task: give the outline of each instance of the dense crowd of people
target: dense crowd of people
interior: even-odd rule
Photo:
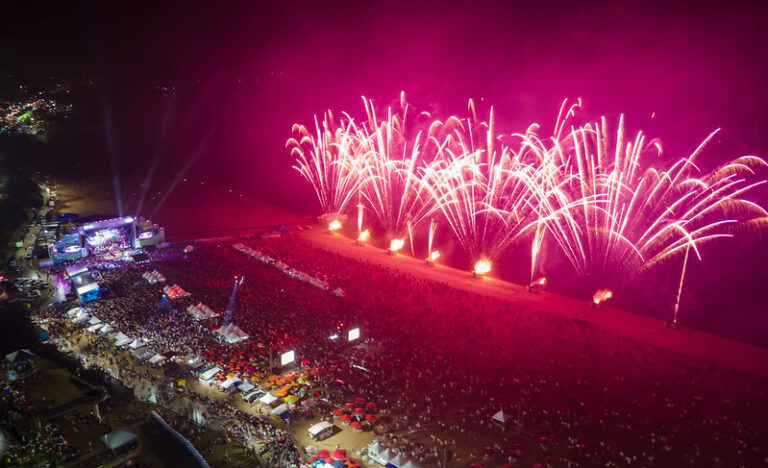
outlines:
[[[589,325],[465,291],[324,250],[293,232],[278,237],[241,239],[237,241],[346,292],[342,296],[298,280],[233,248],[233,242],[204,242],[187,254],[161,252],[150,265],[102,272],[115,297],[87,305],[100,318],[131,337],[143,337],[157,352],[221,359],[260,342],[260,374],[269,374],[268,363],[282,351],[295,350],[316,369],[316,386],[326,389],[330,407],[342,407],[352,396],[361,396],[380,405],[382,416],[374,428],[383,444],[394,447],[419,464],[430,467],[446,460],[459,467],[474,463],[490,466],[525,464],[594,466],[691,464],[696,465],[738,464],[751,467],[765,462],[766,422],[760,417],[765,401],[765,381],[613,335]],[[212,331],[223,319],[196,323],[184,311],[189,304],[201,302],[220,312],[227,308],[235,275],[246,277],[235,299],[234,322],[251,336],[250,343],[232,346],[219,343]],[[173,302],[174,314],[158,310],[161,285],[150,285],[140,275],[150,267],[192,294]],[[276,430],[265,421],[249,421],[246,415],[235,415],[240,423],[233,425],[239,436]],[[346,330],[360,326],[364,338],[354,346],[345,342]],[[277,453],[298,455],[286,436],[271,437],[284,445]],[[506,423],[491,419],[502,409]],[[207,401],[219,412],[233,411]]]
[[[57,466],[64,464],[76,458],[77,454],[75,450],[64,437],[56,425],[47,421],[40,417],[33,417],[34,409],[29,403],[23,392],[14,388],[0,384],[0,430],[12,437],[13,443],[9,443],[0,459],[2,465],[11,467],[22,466],[36,466],[40,465]]]

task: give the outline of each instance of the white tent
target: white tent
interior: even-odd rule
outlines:
[[[88,320],[89,325],[92,325],[101,324],[101,320],[97,317],[93,316]]]
[[[236,343],[242,341],[247,340],[249,337],[245,332],[234,324],[235,323],[231,323],[220,328],[215,332],[220,335],[223,340],[230,344]]]
[[[218,367],[214,367],[200,374],[200,380],[202,381],[206,381],[211,380],[214,376],[220,372],[222,372],[222,369]]]
[[[279,415],[287,411],[289,411],[288,404],[284,403],[274,408],[271,412],[272,414]]]
[[[127,338],[127,336],[121,332],[118,332],[114,337],[115,342],[123,340]]]
[[[99,333],[103,334],[107,334],[113,331],[113,329],[110,324],[104,324],[102,328],[99,331]]]
[[[250,392],[255,389],[255,386],[253,385],[249,382],[246,381],[244,382],[238,386],[238,390],[242,392],[244,394],[246,394]]]
[[[115,346],[120,347],[126,346],[127,345],[133,341],[133,339],[125,335],[121,332],[115,336]]]
[[[221,386],[223,390],[228,390],[236,388],[238,384],[242,382],[241,378],[235,377],[231,377],[223,382]]]
[[[378,441],[374,441],[371,445],[368,446],[368,452],[372,454],[379,454],[384,448],[380,445]]]
[[[258,400],[266,405],[270,405],[274,402],[278,400],[278,398],[269,393],[267,393]]]
[[[78,324],[88,320],[89,316],[87,313],[88,312],[82,312],[80,315],[76,316],[74,320],[73,321],[74,324]]]
[[[511,416],[503,411],[504,410],[501,410],[495,414],[492,418],[492,419],[501,423],[505,423],[511,420]]]
[[[67,313],[67,316],[71,317],[75,317],[82,312],[87,312],[85,308],[83,307],[75,307],[70,309]]]
[[[390,460],[397,456],[395,452],[390,449],[385,448],[378,454],[378,458],[388,463]]]
[[[409,460],[399,468],[420,468],[419,466],[412,462],[412,461]]]
[[[66,269],[66,272],[69,277],[74,277],[84,273],[88,272],[89,270],[87,266],[73,266]]]
[[[399,467],[405,464],[406,460],[406,459],[401,456],[400,454],[396,454],[394,457],[389,460],[389,463]]]
[[[146,345],[148,341],[146,341],[141,338],[138,338],[131,343],[130,343],[129,347],[132,349],[137,349],[142,347]]]
[[[95,333],[103,326],[100,324],[94,324],[96,325],[91,325],[91,326],[87,328],[87,331],[91,333]]]
[[[149,359],[149,363],[153,365],[163,362],[166,358],[160,354],[156,354]]]
[[[76,292],[78,296],[81,296],[95,290],[99,289],[99,285],[95,282],[92,282],[76,288]]]

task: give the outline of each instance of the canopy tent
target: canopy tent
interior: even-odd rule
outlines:
[[[97,282],[92,282],[86,284],[82,286],[76,287],[76,292],[79,297],[83,300],[88,297],[95,296],[93,295],[98,295],[99,290],[99,286]]]
[[[101,324],[101,320],[97,317],[93,316],[88,320],[89,325],[92,325]]]
[[[90,269],[86,266],[71,266],[66,269],[67,276],[71,278],[75,277],[84,273],[87,273]]]
[[[98,323],[97,324],[89,326],[87,329],[88,332],[92,333],[96,333],[98,330],[102,328],[102,324]]]
[[[249,338],[249,335],[247,334],[233,323],[231,323],[218,329],[216,332],[225,342],[231,344],[246,340]]]
[[[399,468],[420,468],[420,467],[410,460],[408,460]]]
[[[110,450],[115,450],[139,438],[137,435],[127,431],[123,430],[119,430],[104,435],[99,438],[101,439]]]
[[[131,351],[131,356],[138,360],[144,360],[149,358],[155,354],[155,351],[146,346],[144,346]]]
[[[149,361],[150,364],[155,365],[160,363],[166,360],[166,359],[163,355],[159,354],[156,354],[150,358]]]
[[[384,449],[379,443],[378,441],[375,441],[370,445],[367,447],[368,453],[377,455],[378,454]]]
[[[237,377],[231,377],[223,382],[221,386],[224,390],[232,389],[236,388],[238,384],[242,382],[242,379],[241,379]]]
[[[210,380],[215,377],[215,375],[222,371],[221,367],[216,366],[206,371],[201,373],[199,379],[202,381],[206,381]]]
[[[8,354],[5,357],[6,360],[12,363],[22,359],[28,359],[33,357],[36,355],[27,349],[21,349]]]
[[[389,463],[396,466],[400,467],[405,464],[406,460],[406,459],[399,454],[397,454],[389,460]]]
[[[77,316],[82,313],[87,313],[87,310],[83,307],[75,307],[70,309],[67,313],[67,316],[71,318]]]
[[[120,347],[126,346],[127,345],[133,341],[133,339],[125,335],[121,332],[114,337],[115,341],[115,346]]]
[[[264,393],[262,390],[255,390],[243,395],[243,398],[246,402],[251,403],[256,400],[260,398]]]
[[[281,418],[284,419],[288,419],[290,416],[290,410],[287,404],[283,403],[272,410],[271,413],[277,415]]]
[[[151,272],[147,271],[141,276],[151,284],[154,284],[166,281],[165,277],[156,270],[154,270]]]
[[[137,338],[128,346],[132,349],[137,349],[142,347],[146,345],[148,341],[146,341],[141,338]]]
[[[214,311],[209,307],[201,302],[196,305],[191,305],[187,307],[186,311],[191,315],[193,319],[198,321],[205,320],[215,317],[219,316],[220,314]]]
[[[167,286],[167,285],[163,288],[163,292],[167,295],[169,299],[177,299],[177,298],[189,296],[190,294],[181,288],[177,283],[172,286]]]
[[[503,411],[504,410],[499,410],[492,418],[492,419],[498,422],[502,423],[506,423],[511,420],[511,416]]]
[[[99,331],[99,333],[103,334],[107,334],[113,331],[113,329],[110,324],[104,324]]]
[[[270,405],[276,401],[278,400],[278,398],[269,393],[267,393],[258,400],[266,405]]]
[[[79,324],[89,319],[89,316],[87,312],[82,312],[82,313],[76,316],[73,321],[73,324]]]
[[[245,382],[244,382],[238,386],[238,389],[244,394],[246,394],[254,390],[256,387],[246,380]]]

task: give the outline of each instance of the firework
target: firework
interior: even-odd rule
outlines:
[[[624,134],[624,119],[621,115],[611,149],[606,118],[597,123],[574,128],[560,141],[554,139],[550,150],[562,164],[559,177],[547,181],[550,186],[539,205],[541,218],[546,230],[534,240],[533,257],[537,254],[544,236],[552,237],[578,273],[597,277],[642,271],[690,248],[700,260],[700,245],[716,239],[732,236],[731,228],[739,224],[763,225],[768,215],[760,206],[741,198],[742,194],[765,182],[746,182],[757,167],[766,165],[764,161],[754,156],[746,156],[727,163],[702,176],[694,160],[715,133],[710,134],[690,156],[679,159],[666,168],[644,168],[643,161],[651,152],[658,156],[659,142],[646,143],[643,133],[639,132],[631,139]]]
[[[391,255],[397,252],[402,249],[404,245],[404,240],[402,239],[398,238],[396,239],[392,239],[390,243],[390,245],[388,251]]]
[[[358,172],[355,166],[357,156],[356,151],[358,147],[356,143],[357,129],[353,120],[347,116],[336,124],[330,111],[328,111],[321,122],[315,115],[315,133],[311,134],[306,127],[297,124],[293,125],[293,133],[298,135],[288,140],[286,146],[291,148],[291,153],[296,163],[293,167],[312,185],[324,213],[342,212],[359,186]]]
[[[479,260],[474,267],[473,274],[477,276],[484,275],[491,271],[491,265],[490,261],[486,260]]]
[[[340,230],[342,226],[339,220],[334,220],[329,223],[328,230],[332,232]]]
[[[328,111],[320,121],[316,116],[314,134],[301,125],[293,125],[296,136],[288,141],[297,169],[313,187],[324,212],[342,214],[357,196],[358,242],[369,239],[369,230],[363,230],[363,210],[368,209],[391,241],[389,252],[402,250],[406,233],[414,256],[414,233],[422,220],[439,215],[474,261],[476,274],[483,274],[516,242],[531,239],[531,286],[541,274],[543,245],[555,245],[580,275],[606,279],[644,271],[676,255],[690,252],[701,259],[700,246],[715,239],[731,237],[735,226],[765,227],[768,214],[762,207],[741,197],[764,181],[750,182],[757,168],[767,164],[756,156],[744,156],[704,173],[696,164],[696,157],[716,132],[708,136],[691,155],[666,163],[661,158],[662,146],[659,140],[647,140],[643,132],[627,137],[623,115],[612,132],[605,118],[581,126],[571,123],[582,103],[562,102],[551,138],[539,139],[539,125],[532,124],[522,133],[505,135],[496,131],[495,112],[491,107],[486,121],[480,121],[471,100],[467,119],[452,116],[441,122],[427,113],[414,114],[401,93],[399,106],[390,106],[379,115],[372,100],[364,98],[365,118],[359,125],[346,113],[337,121]],[[430,219],[427,255],[432,258],[437,221]]]

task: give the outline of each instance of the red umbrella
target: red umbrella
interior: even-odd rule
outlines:
[[[370,409],[376,409],[377,407],[376,403],[370,401],[368,402],[367,402],[365,406]]]
[[[365,413],[365,409],[363,408],[356,408],[352,411],[356,414],[363,414]]]
[[[331,455],[333,459],[338,460],[342,460],[346,458],[346,454],[344,450],[341,450],[337,449]]]
[[[374,421],[376,418],[376,416],[372,414],[368,414],[365,416],[365,420],[370,421]]]
[[[355,404],[350,402],[344,405],[345,408],[349,409],[353,409],[355,408]]]
[[[322,449],[318,451],[316,455],[319,458],[324,458],[329,457],[330,453],[329,450],[325,449]]]
[[[305,365],[306,365],[310,364],[310,360],[306,358],[305,358],[300,361],[300,364]]]
[[[351,418],[351,416],[347,414],[342,414],[339,419],[342,421],[349,421]]]
[[[328,457],[324,459],[325,463],[327,464],[331,464],[334,460],[332,458]]]
[[[355,403],[364,404],[366,401],[366,399],[362,397],[358,397],[354,399]]]
[[[354,421],[350,423],[350,427],[354,429],[359,429],[362,427],[362,423],[358,421]]]
[[[344,414],[343,410],[336,408],[335,408],[330,412],[334,415],[339,416],[343,414]]]

